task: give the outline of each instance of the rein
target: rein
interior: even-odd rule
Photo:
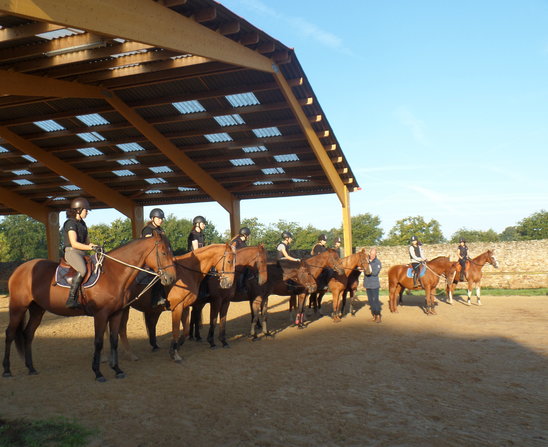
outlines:
[[[443,278],[442,277],[447,279],[447,278],[444,271],[441,275],[439,274],[438,274],[427,265],[427,263],[423,264],[425,265],[426,269],[430,271],[439,278]]]
[[[209,275],[209,276],[220,277],[226,274],[235,274],[235,272],[229,272],[224,270],[225,263],[227,254],[227,251],[225,251],[220,259],[212,265],[212,269],[219,263],[222,258],[223,260],[223,267],[220,272],[216,270],[212,272],[213,271],[205,272],[205,273],[200,270],[193,269],[183,264],[178,260],[174,258],[174,263],[179,266],[189,271],[197,273]]]

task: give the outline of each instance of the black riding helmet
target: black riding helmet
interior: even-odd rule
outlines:
[[[202,216],[195,216],[193,220],[193,225],[195,225],[199,223],[203,223],[207,225],[207,220]]]
[[[91,210],[90,204],[89,203],[87,199],[83,197],[77,197],[71,201],[70,208],[73,209],[84,209]]]
[[[417,242],[419,241],[417,237],[418,236],[413,235],[410,239],[410,242],[417,241]]]
[[[165,219],[164,211],[158,208],[155,208],[151,210],[149,215],[150,219],[154,218],[155,217],[162,219]]]
[[[466,243],[466,240],[462,238],[461,238],[459,242],[460,243]]]
[[[249,228],[247,227],[242,227],[239,231],[239,235],[246,236],[250,236],[251,232]]]
[[[327,238],[325,234],[320,234],[318,237],[318,241],[327,241]]]
[[[293,238],[293,237],[292,233],[288,231],[284,231],[283,233],[282,231],[282,238],[284,239],[289,238]]]
[[[336,237],[334,240],[334,243],[340,243],[342,242],[340,237]]]

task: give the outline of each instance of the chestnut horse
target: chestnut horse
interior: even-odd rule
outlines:
[[[339,256],[337,251],[333,249],[328,249],[324,252],[303,260],[303,262],[309,269],[316,282],[316,290],[327,286],[328,277],[334,272],[339,275],[344,275],[345,270],[342,267]],[[293,321],[292,311],[297,308],[295,323],[299,328],[304,328],[304,307],[307,293],[291,294],[289,303],[290,317]]]
[[[305,261],[285,261],[283,270],[278,263],[271,263],[267,264],[268,279],[263,285],[259,285],[257,278],[251,278],[246,282],[247,290],[247,294],[237,295],[231,301],[242,301],[249,300],[251,312],[251,325],[250,336],[254,340],[258,339],[257,329],[259,326],[265,336],[273,335],[268,331],[267,321],[268,299],[271,294],[283,296],[290,296],[296,294],[303,294],[303,296],[316,290],[316,282],[309,269]]]
[[[214,275],[219,278],[221,288],[230,288],[234,282],[235,254],[231,246],[227,244],[211,244],[183,255],[174,257],[176,280],[169,292],[167,298],[172,314],[172,340],[169,351],[170,357],[178,363],[182,360],[177,349],[183,344],[188,331],[180,336],[181,320],[188,320],[188,309],[195,301],[198,295],[200,284],[204,278],[214,266],[216,271]],[[156,334],[156,327],[159,317],[166,307],[162,306],[151,306],[151,290],[147,290],[141,297],[130,302],[132,307],[144,313],[145,321],[150,344],[154,352],[158,349]],[[124,314],[120,328],[120,339],[125,351],[135,361],[138,357],[133,354],[127,336],[127,324],[129,312],[129,307]],[[132,288],[133,295],[137,295],[145,286],[135,283]]]
[[[110,357],[110,365],[116,374],[116,378],[126,377],[118,364],[118,334],[123,310],[130,297],[129,290],[138,272],[145,264],[156,271],[163,285],[170,285],[176,276],[172,252],[168,240],[163,236],[156,236],[134,240],[104,255],[102,262],[102,273],[96,284],[82,292],[79,300],[83,308],[72,309],[65,307],[68,290],[55,285],[55,272],[59,263],[43,259],[36,259],[26,262],[18,267],[11,276],[8,283],[10,294],[9,310],[10,318],[6,334],[6,343],[3,364],[5,377],[11,376],[10,365],[10,347],[14,339],[19,353],[24,353],[25,364],[31,374],[36,374],[32,359],[32,340],[46,310],[55,314],[65,316],[91,315],[94,319],[95,331],[94,342],[95,348],[92,365],[97,381],[102,382],[106,380],[100,370],[100,359],[103,346],[103,337],[107,323],[109,323],[111,352]],[[29,320],[25,326],[25,314],[29,311]]]
[[[471,305],[471,300],[472,288],[476,288],[477,305],[481,306],[480,291],[481,287],[482,269],[485,264],[490,263],[494,268],[498,268],[498,263],[494,255],[494,250],[489,250],[472,259],[468,258],[466,262],[465,273],[465,282],[467,282],[467,305]],[[460,275],[457,274],[452,282],[448,282],[446,290],[449,298],[449,303],[452,304],[453,300],[453,294],[457,284],[460,280]]]
[[[267,252],[262,244],[255,247],[245,247],[237,250],[236,273],[234,284],[229,288],[221,288],[217,277],[209,276],[203,280],[207,282],[208,290],[208,294],[200,295],[192,307],[191,321],[190,326],[190,336],[197,340],[201,340],[199,329],[202,310],[206,303],[210,303],[210,325],[207,340],[212,348],[216,347],[214,340],[215,328],[219,316],[219,340],[224,348],[229,346],[226,340],[226,320],[230,302],[238,294],[247,299],[246,291],[237,289],[240,275],[245,275],[249,278],[256,277],[258,286],[264,285],[268,278],[267,263]]]
[[[343,274],[335,273],[328,282],[328,286],[333,296],[333,311],[332,316],[334,322],[340,322],[342,317],[346,302],[346,294],[350,293],[351,306],[351,311],[353,315],[352,306],[354,297],[354,293],[358,285],[358,279],[362,272],[369,274],[371,273],[371,268],[369,264],[369,258],[365,250],[365,249],[341,259],[340,263],[344,271]],[[310,305],[314,306],[314,312],[321,308],[321,302],[326,290],[310,294]]]
[[[389,307],[391,312],[397,312],[398,299],[403,293],[404,289],[425,289],[425,312],[427,315],[432,314],[436,314],[435,307],[435,293],[436,287],[442,277],[445,277],[448,282],[452,282],[457,270],[458,262],[451,262],[449,257],[440,256],[432,260],[426,262],[426,272],[420,279],[418,287],[414,287],[413,278],[407,277],[407,271],[410,265],[396,265],[391,267],[388,272],[389,292]]]

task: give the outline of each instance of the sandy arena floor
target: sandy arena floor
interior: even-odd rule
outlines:
[[[406,306],[397,314],[389,314],[386,304],[383,324],[373,324],[364,296],[358,314],[334,325],[328,317],[317,318],[309,311],[310,322],[306,330],[290,327],[286,298],[273,297],[270,302],[270,327],[277,331],[275,338],[252,342],[244,335],[249,327],[248,305],[237,303],[230,307],[228,332],[232,348],[211,350],[206,343],[187,342],[183,347],[184,363],[175,365],[167,355],[171,321],[168,312],[162,315],[158,328],[161,352],[151,353],[141,315],[133,310],[128,330],[134,351],[141,357],[136,363],[121,357],[121,366],[128,378],[116,381],[110,368],[103,363],[107,384],[96,383],[91,369],[93,321],[90,317],[62,318],[47,313],[34,341],[34,361],[40,375],[28,376],[22,360],[12,351],[12,378],[0,379],[0,414],[2,418],[42,418],[59,415],[75,418],[98,432],[94,444],[108,447],[169,446],[366,446],[547,446],[548,406],[547,371],[548,297],[483,297],[483,306],[439,303],[437,316],[426,317],[419,308],[423,298],[409,297]],[[0,326],[3,332],[8,320],[8,299],[3,295],[0,299]],[[322,311],[331,311],[329,299]]]

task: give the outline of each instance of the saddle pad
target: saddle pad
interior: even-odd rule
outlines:
[[[56,270],[55,277],[56,285],[63,287],[70,288],[70,285],[67,281],[66,276],[68,272],[73,268],[69,267],[64,267],[59,265]],[[86,282],[82,284],[82,287],[87,288],[92,287],[98,280],[100,276],[100,268],[96,272],[97,256],[93,254],[90,258],[93,271],[90,276]]]
[[[419,278],[422,278],[425,274],[426,273],[426,269],[424,265],[423,265],[420,267],[420,271]],[[409,278],[413,278],[413,268],[411,267],[410,266],[407,270],[407,277]]]

